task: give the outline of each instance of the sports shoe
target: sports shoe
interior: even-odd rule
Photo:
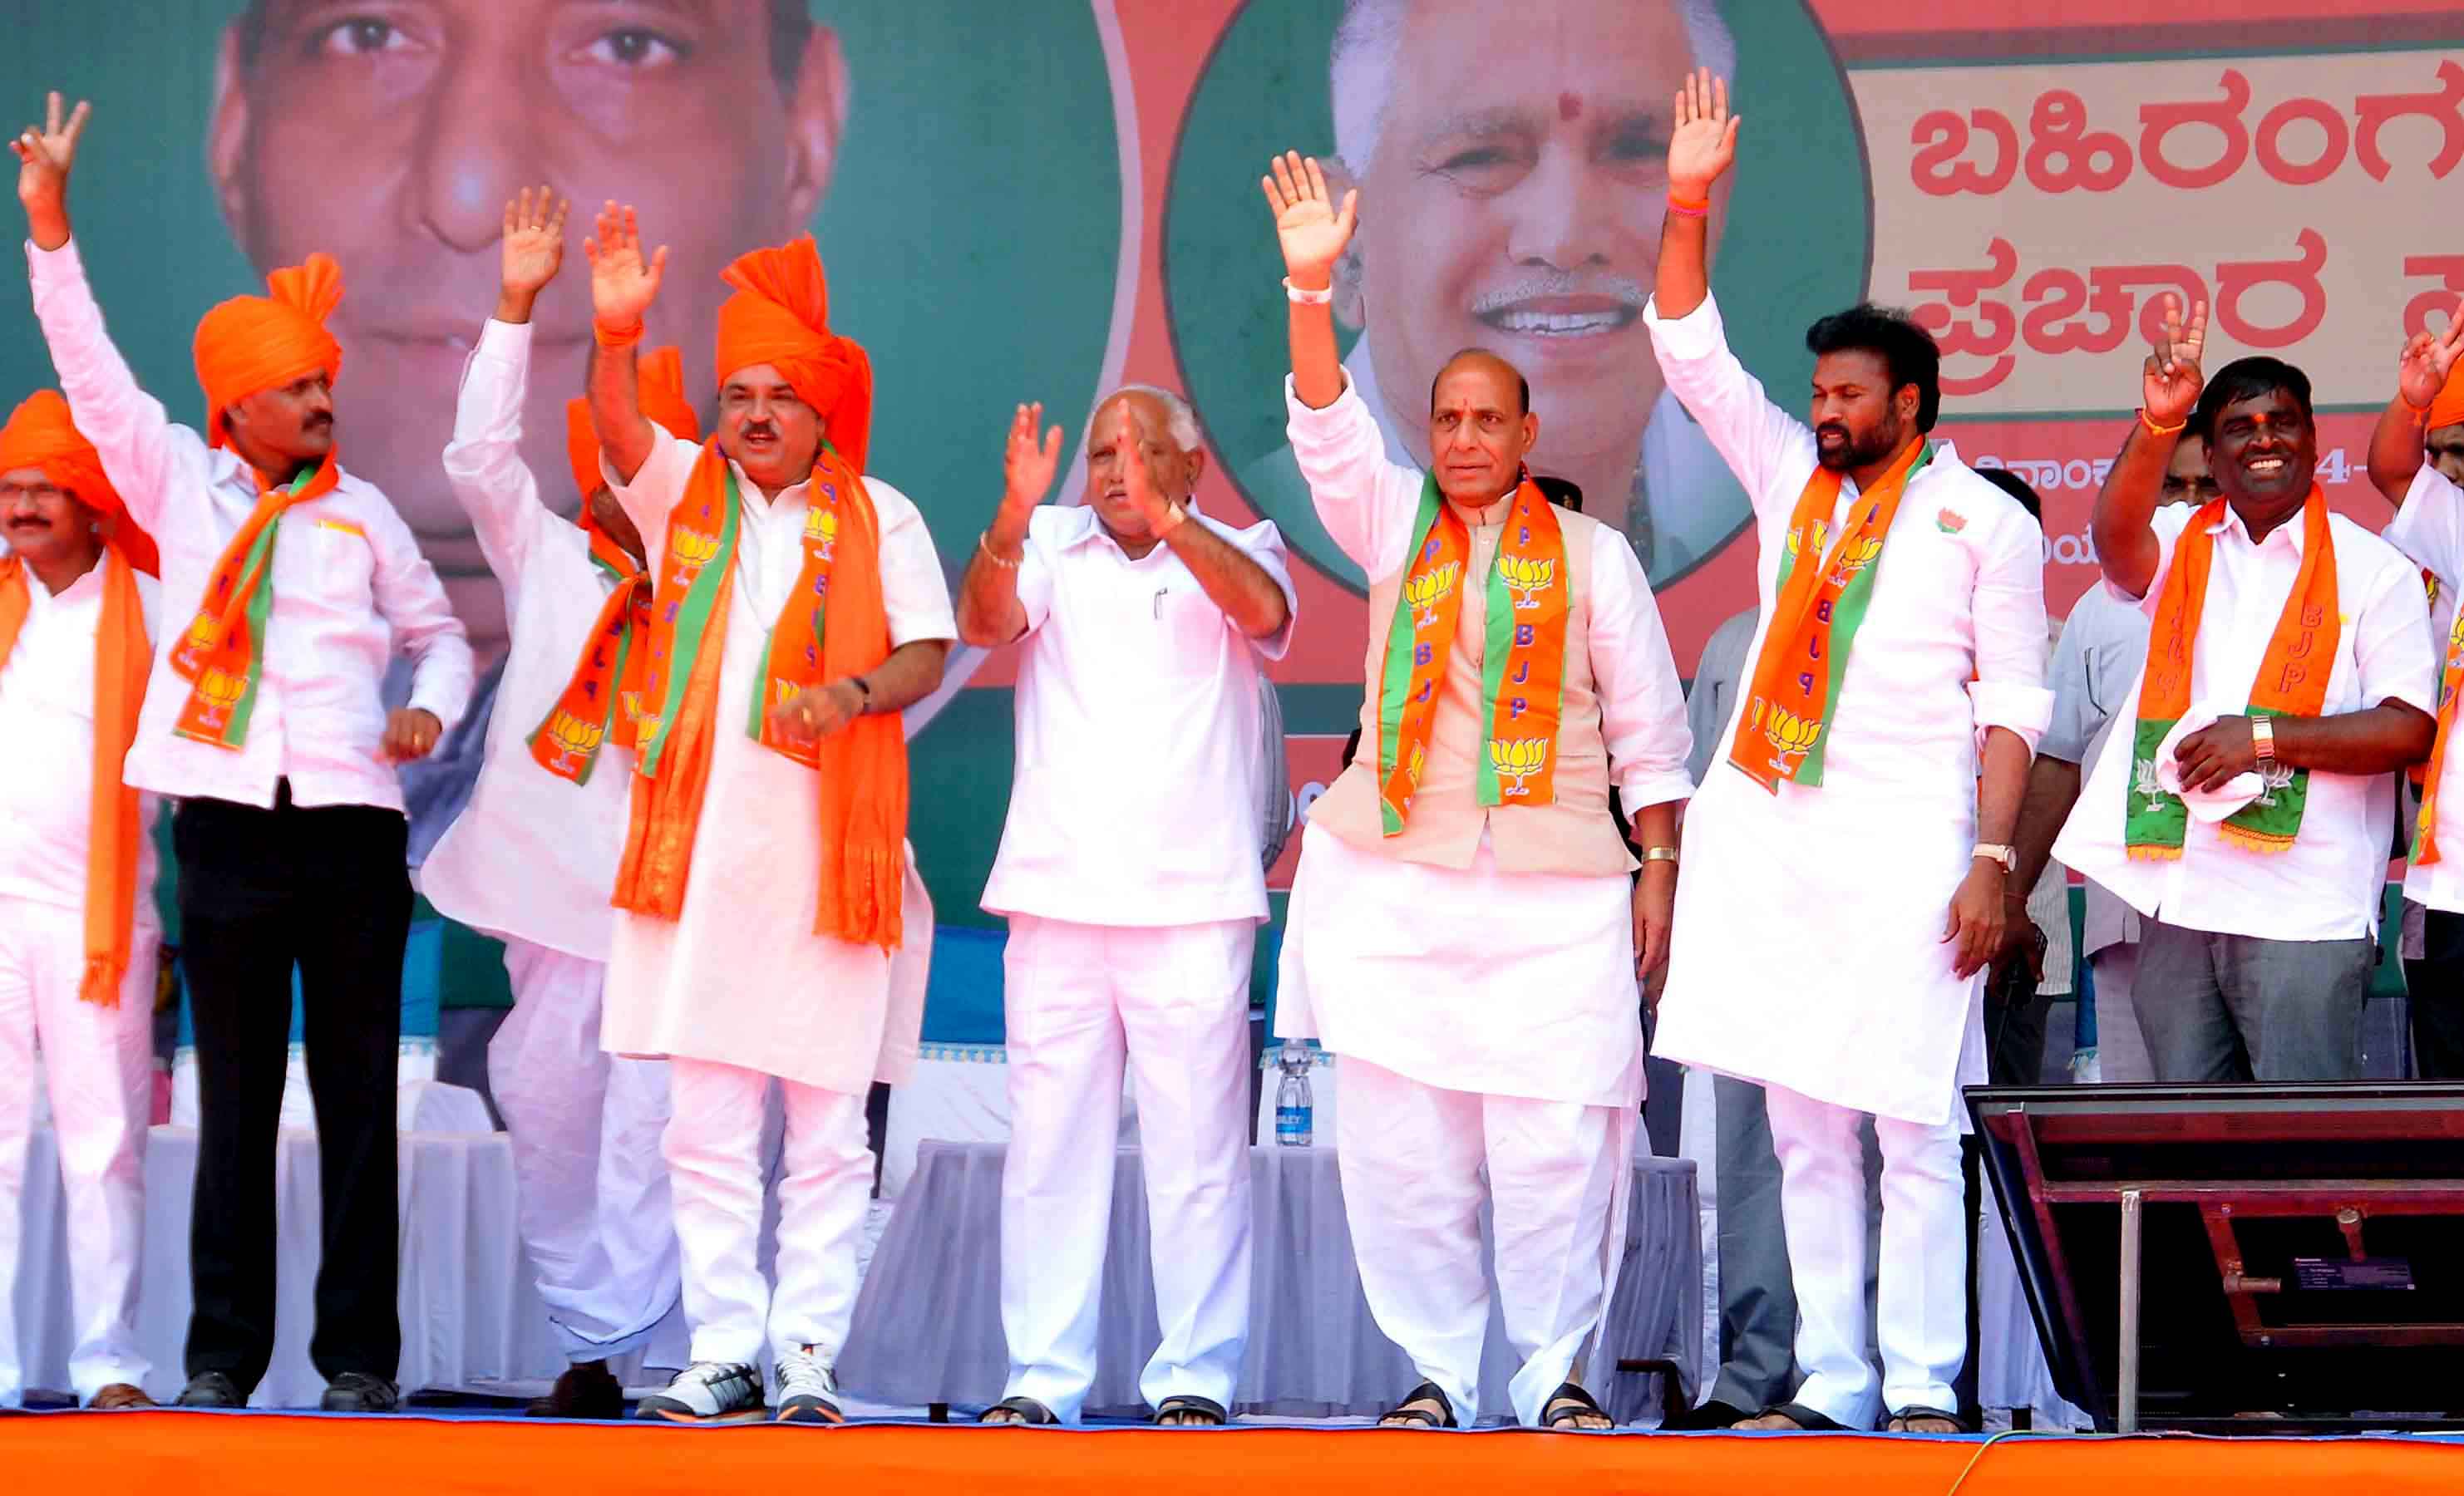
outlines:
[[[363,1414],[390,1414],[400,1409],[400,1394],[394,1383],[381,1376],[354,1372],[343,1372],[335,1376],[320,1398],[319,1409],[325,1412]]]
[[[623,1418],[625,1397],[622,1384],[609,1371],[605,1359],[573,1363],[559,1377],[549,1395],[532,1402],[526,1410],[529,1417],[573,1419],[611,1419]]]
[[[804,1345],[781,1357],[776,1367],[776,1383],[780,1396],[775,1420],[779,1422],[839,1424],[847,1421],[836,1402],[837,1389],[833,1369],[824,1364],[812,1346]]]
[[[677,1375],[664,1392],[640,1399],[636,1417],[680,1422],[744,1421],[763,1416],[762,1382],[758,1368],[743,1363],[697,1362]]]

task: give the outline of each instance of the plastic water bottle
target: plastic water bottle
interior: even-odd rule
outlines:
[[[1310,1148],[1313,1143],[1313,1109],[1309,1072],[1310,1062],[1307,1048],[1288,1040],[1282,1048],[1279,1064],[1282,1073],[1277,1095],[1275,1133],[1278,1146],[1290,1148]]]

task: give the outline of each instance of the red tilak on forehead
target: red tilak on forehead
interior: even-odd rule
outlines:
[[[1582,111],[1582,102],[1578,96],[1570,92],[1560,94],[1558,107],[1561,120],[1567,121],[1573,121],[1578,119]]]

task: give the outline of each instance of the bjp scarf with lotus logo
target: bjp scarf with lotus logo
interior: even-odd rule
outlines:
[[[1816,465],[1793,509],[1771,617],[1729,753],[1729,761],[1773,795],[1783,779],[1810,788],[1821,785],[1831,706],[1838,693],[1855,637],[1870,601],[1886,538],[1908,481],[1930,458],[1930,445],[1920,440],[1903,452],[1851,510],[1847,527],[1826,552],[1829,523],[1843,480],[1837,472]]]
[[[1487,722],[1476,773],[1478,804],[1551,804],[1571,596],[1563,532],[1555,510],[1526,473],[1513,494],[1500,544],[1487,578],[1483,685]],[[1378,777],[1383,834],[1403,832],[1423,772],[1436,714],[1436,692],[1443,679],[1458,622],[1470,548],[1469,527],[1441,497],[1433,475],[1425,477],[1408,565],[1396,606],[1379,682]]]
[[[258,474],[261,497],[214,565],[197,613],[168,658],[175,673],[192,687],[173,729],[179,737],[234,752],[244,749],[263,672],[264,649],[274,592],[270,578],[275,542],[283,512],[334,491],[340,476],[335,455],[330,450],[317,468],[303,471],[286,487]]]

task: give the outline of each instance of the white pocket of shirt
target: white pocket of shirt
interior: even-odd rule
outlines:
[[[1186,590],[1167,590],[1156,596],[1155,612],[1170,674],[1208,677],[1218,672],[1224,634],[1231,626],[1227,616],[1204,592],[1193,586]]]
[[[297,582],[307,589],[302,595],[316,597],[351,613],[365,612],[371,601],[374,559],[371,546],[363,532],[352,521],[320,517],[310,524],[304,557],[313,574]]]

